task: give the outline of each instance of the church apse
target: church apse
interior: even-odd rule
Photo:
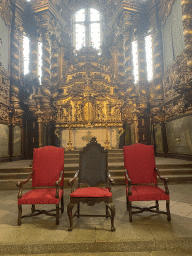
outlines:
[[[69,126],[71,130],[71,139],[74,140],[75,135],[79,142],[77,142],[75,147],[79,148],[83,146],[85,141],[84,138],[90,134],[101,139],[100,143],[106,146],[106,140],[110,140],[111,132],[115,138],[115,142],[111,142],[111,147],[119,147],[116,137],[123,123],[121,115],[121,109],[123,105],[123,100],[118,92],[119,90],[118,85],[115,80],[107,65],[107,61],[97,54],[97,51],[91,47],[84,47],[70,61],[68,64],[68,69],[63,79],[59,85],[59,93],[56,104],[57,108],[56,128],[60,130],[63,135],[68,137]],[[62,146],[66,146],[67,140],[63,140]],[[98,134],[104,134],[104,136]]]

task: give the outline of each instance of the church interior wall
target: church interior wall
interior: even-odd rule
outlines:
[[[155,126],[154,124],[154,135],[155,139],[154,137],[155,144],[154,142],[155,146],[155,150],[157,154],[161,154],[165,153],[163,151],[163,143],[162,132],[161,128],[162,129],[160,124],[156,124]]]
[[[192,155],[192,128],[191,130],[192,124],[192,115],[188,115],[190,116],[186,116],[173,120],[169,120],[166,125],[167,130],[168,150],[169,153]]]
[[[138,2],[134,4],[120,1],[113,2],[90,1],[90,7],[98,10],[102,13],[103,71],[103,79],[106,74],[105,84],[110,87],[111,80],[116,83],[116,87],[110,89],[110,95],[116,95],[112,105],[102,111],[107,115],[108,111],[115,108],[115,103],[121,107],[120,120],[113,121],[120,123],[109,126],[107,131],[110,148],[118,148],[122,137],[125,144],[132,144],[136,142],[145,143],[155,143],[156,154],[192,155],[191,146],[191,132],[192,94],[191,90],[192,82],[192,40],[191,25],[192,10],[190,1],[172,0],[152,0],[145,3]],[[0,131],[3,135],[0,139],[0,160],[10,157],[12,159],[20,157],[26,157],[32,153],[26,153],[27,141],[35,141],[40,145],[56,144],[62,146],[67,147],[69,136],[70,121],[75,122],[75,117],[73,112],[73,120],[68,117],[63,124],[58,119],[58,108],[59,97],[68,102],[66,106],[60,106],[62,112],[66,107],[66,115],[70,115],[68,107],[73,105],[78,98],[65,99],[66,95],[61,96],[61,89],[65,88],[64,79],[70,71],[70,67],[77,68],[72,64],[75,52],[73,47],[72,16],[78,10],[85,7],[88,2],[83,0],[78,2],[78,6],[69,1],[63,1],[62,10],[58,1],[49,1],[41,6],[41,1],[31,1],[30,14],[38,31],[31,30],[30,24],[23,24],[23,14],[28,4],[25,0],[20,1],[16,0],[14,6],[10,0],[5,0],[0,11],[0,36],[1,40],[0,49]],[[23,46],[22,41],[23,35],[28,35],[33,43],[43,42],[43,52],[42,85],[36,85],[23,75]],[[107,137],[104,123],[99,127],[94,127],[94,131],[84,123],[78,122],[71,130],[73,148],[82,148],[90,134],[96,136],[101,144],[104,145]],[[154,78],[152,82],[147,82],[143,38],[151,32],[153,43],[153,56]],[[131,46],[132,40],[139,40],[139,73],[141,80],[138,84],[134,84]],[[38,76],[37,52],[32,47],[30,69],[34,76]],[[35,131],[28,129],[25,122],[30,122],[26,112],[30,111],[31,119],[36,122]],[[86,103],[84,98],[80,105],[81,109]],[[26,138],[30,134],[35,134],[36,138]],[[124,135],[119,131],[124,125]],[[78,78],[72,77],[71,84]],[[25,97],[20,93],[25,91]],[[110,77],[107,72],[112,72]]]
[[[9,140],[9,130],[8,125],[4,124],[0,124],[0,159],[3,159],[9,156],[8,152]]]
[[[22,139],[22,131],[20,126],[14,126],[13,131],[13,157],[17,157],[21,156],[21,155],[22,151],[21,153]]]

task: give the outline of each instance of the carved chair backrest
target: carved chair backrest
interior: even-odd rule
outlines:
[[[108,161],[108,153],[101,145],[97,143],[96,138],[92,138],[90,142],[83,149],[80,153],[79,165],[79,169],[80,173],[79,174],[78,186],[79,188],[81,183],[85,183],[89,185],[90,187],[94,187],[98,185],[100,183],[105,183],[107,186],[107,181]]]
[[[155,160],[154,149],[152,145],[147,145],[137,143],[139,144],[134,144],[130,146],[125,146],[123,147],[124,155],[124,166],[126,170],[127,168],[129,178],[131,179],[133,184],[153,183],[157,183],[157,176],[155,170],[154,172],[155,164]]]
[[[52,146],[44,146],[46,147],[38,148],[34,148],[33,153],[33,168],[32,183],[32,187],[55,186],[55,181],[59,180],[60,174],[64,169],[64,148],[60,148]],[[63,181],[64,177],[63,176],[60,186],[63,186]]]

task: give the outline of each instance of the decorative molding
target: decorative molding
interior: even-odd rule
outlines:
[[[5,23],[7,26],[11,26],[11,22],[12,16],[11,7],[10,0],[0,0],[0,15],[3,19],[5,22]]]

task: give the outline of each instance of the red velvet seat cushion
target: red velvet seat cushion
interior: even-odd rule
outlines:
[[[131,186],[132,195],[128,196],[129,201],[142,201],[159,200],[169,200],[169,195],[165,194],[165,191],[162,189],[156,186],[150,185],[134,185],[136,186]],[[128,194],[128,188],[126,188],[127,196]]]
[[[108,189],[95,187],[88,187],[84,188],[79,188],[75,191],[70,194],[70,197],[111,197],[112,195],[112,194]]]
[[[46,188],[44,189],[35,189],[28,192],[23,195],[21,199],[18,199],[18,203],[19,205],[24,204],[58,204],[60,200],[61,199],[63,194],[63,190],[60,189],[59,192],[59,198],[55,198],[56,193],[56,189],[54,188]]]

